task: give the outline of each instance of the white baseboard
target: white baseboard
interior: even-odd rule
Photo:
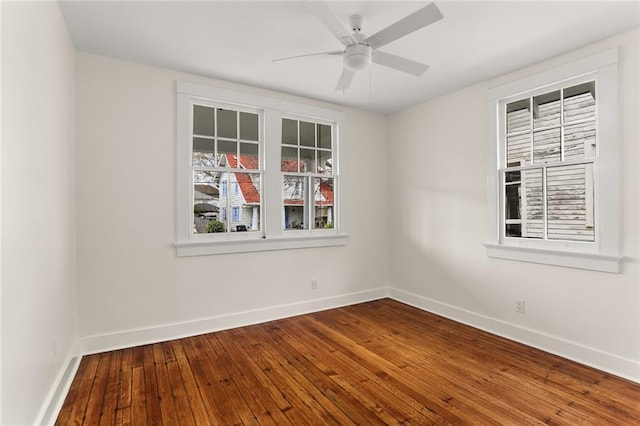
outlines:
[[[289,304],[201,319],[192,321],[105,334],[82,337],[80,341],[80,352],[84,355],[160,342],[244,326],[340,307],[379,299],[388,297],[388,287],[377,289]]]
[[[49,425],[53,426],[70,388],[80,363],[82,356],[78,355],[79,343],[77,339],[72,346],[47,396],[38,415],[35,425]]]
[[[640,383],[640,363],[573,342],[493,318],[482,315],[398,289],[389,288],[389,297],[395,300],[482,330],[554,354],[635,382]]]

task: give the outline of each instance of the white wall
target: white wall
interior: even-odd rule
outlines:
[[[454,318],[640,381],[640,244],[638,220],[640,216],[639,136],[638,31],[634,31],[492,81],[470,87],[390,116],[388,131],[392,194],[390,223],[403,225],[390,235],[390,273],[393,296]],[[487,88],[617,45],[621,46],[620,80],[623,150],[623,253],[625,257],[622,274],[612,274],[488,258],[483,244],[487,239],[486,222],[485,96]],[[516,314],[514,308],[516,299],[526,299],[526,314]]]
[[[206,321],[212,318],[265,309],[265,314],[242,317],[260,319],[370,297],[372,289],[384,289],[388,286],[386,207],[380,203],[387,186],[386,180],[379,176],[386,169],[385,140],[386,118],[375,114],[347,110],[347,157],[343,167],[348,175],[346,202],[350,237],[347,246],[325,248],[177,258],[171,245],[175,240],[175,137],[176,106],[175,83],[177,79],[218,86],[232,87],[278,97],[284,95],[79,52],[77,64],[77,139],[79,324],[85,350],[92,351],[139,341],[167,338],[200,329],[237,324],[234,320]],[[319,279],[319,290],[311,290],[311,278]],[[300,102],[311,103],[301,98],[286,97]],[[269,309],[293,305],[290,309]]]
[[[2,300],[1,311],[2,333],[1,400],[2,414],[0,423],[5,425],[30,424],[41,418],[44,410],[77,345],[77,318],[76,289],[74,163],[75,150],[73,116],[74,106],[75,52],[56,3],[2,2],[2,160],[1,169],[2,219]]]

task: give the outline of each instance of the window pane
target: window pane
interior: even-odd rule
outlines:
[[[193,137],[193,155],[192,162],[193,166],[204,167],[215,167],[214,156],[214,139],[209,139]]]
[[[218,164],[222,167],[237,167],[236,157],[237,155],[237,142],[233,141],[225,141],[217,140],[217,146]]]
[[[318,156],[317,173],[321,173],[332,174],[332,152],[328,151],[318,150],[317,152]]]
[[[509,183],[510,182],[520,182],[521,178],[521,172],[519,171],[513,171],[511,172],[505,172],[505,182]]]
[[[256,173],[249,173],[236,172],[228,174],[232,185],[228,188],[235,188],[229,193],[230,205],[230,228],[232,232],[256,231],[260,230],[260,214],[261,196],[260,175]]]
[[[583,84],[571,87],[564,90],[564,118],[565,122],[569,122],[587,119],[595,119],[595,82],[589,82]]]
[[[593,164],[582,164],[569,166],[551,167],[547,168],[547,205],[548,239],[556,239],[578,241],[594,241],[593,190]]]
[[[220,211],[219,207],[220,203],[219,183],[220,173],[214,172],[205,172],[200,171],[194,172],[193,199],[194,224],[193,233],[196,234],[218,232],[224,232],[224,224],[220,222]]]
[[[318,148],[331,149],[332,147],[332,141],[331,126],[327,125],[318,124],[317,128],[318,138],[317,137],[318,143]]]
[[[507,137],[507,167],[516,166],[531,164],[531,135],[530,133]]]
[[[540,128],[560,125],[560,117],[561,113],[560,100],[560,90],[535,97],[534,100],[534,128]]]
[[[217,109],[218,137],[233,138],[233,139],[237,138],[237,111],[221,109]]]
[[[315,149],[310,149],[300,148],[300,172],[315,172]]]
[[[251,169],[255,170],[259,169],[259,149],[258,144],[246,143],[240,143],[240,151],[241,165],[246,169]]]
[[[193,134],[196,135],[214,136],[214,108],[197,105],[194,105],[193,110]]]
[[[314,219],[313,228],[333,228],[334,222],[334,184],[334,178],[314,178]]]
[[[505,217],[508,224],[510,220],[521,219],[521,210],[520,206],[521,192],[521,183],[505,185]]]
[[[286,172],[298,172],[298,149],[293,147],[282,147],[281,154],[281,171]]]
[[[511,133],[530,130],[531,118],[530,99],[525,99],[523,100],[507,104],[507,133]]]
[[[308,225],[305,221],[305,208],[306,178],[299,176],[284,175],[283,178],[283,197],[284,219],[284,229],[307,229]]]
[[[583,123],[565,126],[564,153],[564,160],[572,160],[595,157],[596,136],[595,121],[590,121]]]
[[[556,162],[561,160],[561,128],[556,128],[537,132],[534,132],[533,139],[534,159],[534,163]]]
[[[258,126],[259,121],[258,119],[258,115],[252,113],[240,112],[240,139],[258,141],[258,133],[259,135]]]
[[[514,171],[510,172],[506,172],[504,177],[505,185],[505,236],[510,237],[522,237],[522,209],[524,205],[522,198],[522,191],[521,176],[523,172],[519,171]]]
[[[300,145],[312,147],[315,147],[315,124],[308,122],[300,121]]]
[[[544,207],[543,202],[543,180],[542,169],[533,169],[522,171],[521,189],[520,190],[521,195],[520,199],[521,203],[520,208],[522,219],[522,228],[521,226],[522,237],[531,238],[543,238],[544,234],[543,211]]]
[[[282,119],[282,144],[298,145],[298,128],[297,126],[298,122],[294,120],[286,119]]]

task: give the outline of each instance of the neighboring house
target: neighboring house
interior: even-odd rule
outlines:
[[[587,164],[570,165],[561,167],[550,167],[544,178],[541,168],[531,168],[520,171],[507,172],[505,180],[506,189],[505,194],[506,235],[514,237],[543,238],[544,200],[546,196],[548,239],[562,239],[578,241],[594,241],[594,210],[593,167]],[[535,97],[532,106],[528,99],[512,103],[513,107],[507,112],[507,167],[529,166],[538,164],[568,162],[596,157],[595,93],[592,86],[588,83],[576,87],[566,91],[564,99],[560,99],[560,91]],[[560,138],[564,132],[564,141]],[[546,181],[546,190],[542,189]]]
[[[260,230],[260,189],[259,174],[248,173],[244,170],[258,170],[257,157],[248,155],[241,155],[239,164],[237,155],[223,154],[220,157],[220,166],[239,170],[238,172],[220,173],[211,173],[207,179],[211,183],[194,185],[194,227],[196,233],[206,233],[206,222],[212,219],[223,221],[230,231]],[[282,160],[282,170],[285,174],[283,188],[284,228],[289,229],[304,229],[304,207],[305,179],[297,175],[285,175],[288,173],[306,170],[303,162],[298,169],[298,160]],[[334,194],[331,179],[314,178],[314,228],[322,228],[333,223]],[[207,213],[203,212],[203,204],[213,206],[217,209]],[[199,205],[200,211],[195,211]]]
[[[306,179],[293,175],[285,176],[283,187],[284,225],[285,229],[304,229],[304,203],[305,185]],[[333,187],[327,181],[316,178],[314,180],[314,228],[323,228],[329,224],[333,224],[333,218],[334,196]],[[306,171],[306,166],[304,162],[299,164],[298,160],[283,159],[281,165],[281,169],[284,173],[301,171],[302,172]]]
[[[259,174],[243,173],[227,173],[227,179],[220,179],[220,196],[218,200],[218,206],[221,212],[220,220],[229,222],[231,231],[246,230],[260,230],[260,189]],[[256,156],[241,155],[239,164],[236,155],[223,154],[220,159],[221,164],[231,168],[257,170],[259,165]]]
[[[194,233],[206,233],[206,225],[209,220],[219,220],[219,208],[217,205],[216,201],[219,197],[219,189],[213,186],[205,184],[196,184],[194,187]]]

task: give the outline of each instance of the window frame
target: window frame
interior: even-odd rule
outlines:
[[[490,257],[617,273],[621,271],[621,165],[618,117],[618,50],[614,48],[514,81],[491,88],[487,92],[486,107],[488,241],[484,244]],[[503,173],[506,165],[505,132],[504,119],[500,113],[506,111],[505,105],[520,98],[533,96],[592,80],[596,82],[596,110],[597,142],[594,163],[594,185],[595,193],[594,206],[595,242],[541,240],[506,237],[504,229],[504,188]],[[533,168],[543,166],[532,164]]]
[[[340,111],[323,108],[262,95],[182,81],[176,81],[177,108],[176,137],[176,238],[174,244],[177,257],[188,256],[332,246],[345,245],[348,237],[346,215],[343,208],[334,212],[335,227],[331,229],[310,229],[294,233],[284,232],[282,225],[284,221],[284,211],[282,207],[282,174],[280,170],[281,128],[281,118],[292,115],[313,121],[332,123],[336,158],[333,163],[335,179],[334,197],[336,205],[341,206],[340,198],[345,187],[345,173],[340,167],[343,155],[346,132],[346,114]],[[259,143],[261,184],[261,222],[260,231],[211,234],[193,234],[193,182],[191,162],[192,142],[190,137],[192,122],[190,107],[194,102],[198,104],[205,103],[225,103],[231,108],[259,110],[260,139]]]
[[[332,173],[320,173],[316,171],[281,171],[283,191],[285,176],[304,180],[301,187],[314,188],[314,191],[307,191],[303,196],[301,208],[303,208],[303,222],[307,223],[308,227],[299,229],[286,227],[286,223],[285,205],[282,204],[283,217],[282,219],[283,229],[286,235],[298,233],[303,234],[307,231],[312,230],[316,233],[333,233],[332,228],[316,228],[314,224],[316,202],[315,197],[315,179],[332,179],[334,183],[333,193],[334,192],[332,209],[334,213],[338,207],[335,194],[337,190],[337,184],[339,178],[334,168],[334,162],[337,157],[337,142],[338,136],[335,128],[330,121],[315,118],[307,117],[296,114],[283,114],[282,119],[284,119],[298,122],[298,144],[294,145],[281,141],[280,148],[297,148],[297,162],[299,165],[302,161],[301,149],[313,150],[317,165],[318,153],[325,152],[330,152],[332,161]],[[300,124],[302,121],[314,125],[314,141],[315,145],[313,147],[302,145],[299,139],[301,137]],[[322,148],[318,146],[317,134],[319,125],[330,126],[331,130],[331,138],[332,144],[331,149]]]

